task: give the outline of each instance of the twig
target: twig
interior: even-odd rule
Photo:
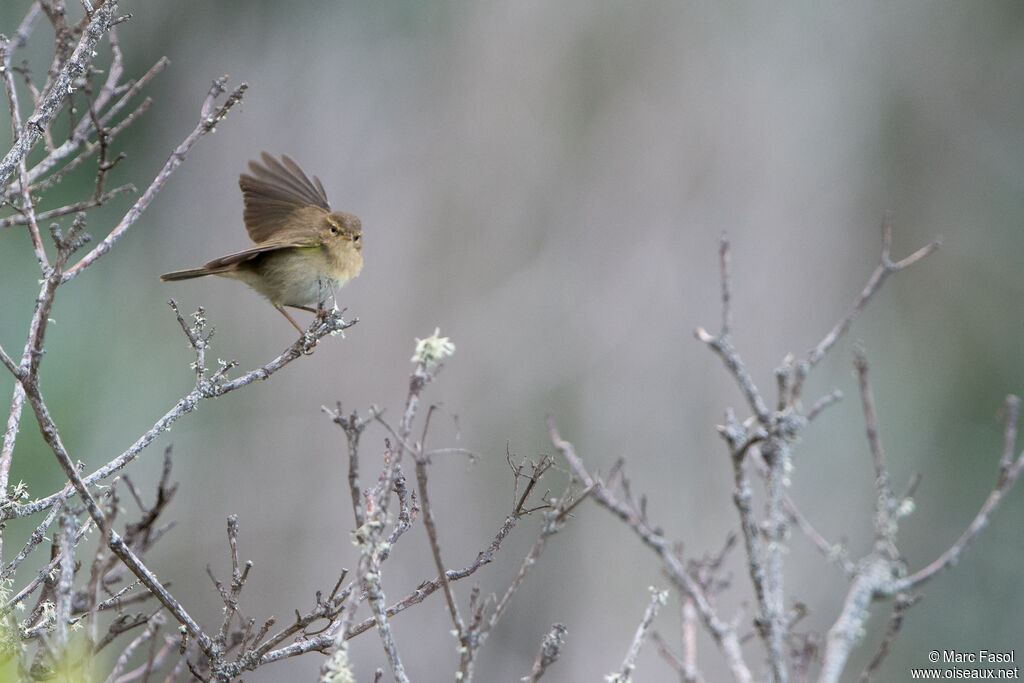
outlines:
[[[688,682],[698,683],[702,681],[696,665],[696,611],[692,599],[687,595],[684,599],[683,610],[683,634],[684,640],[683,679]]]
[[[399,510],[398,519],[384,545],[380,550],[380,561],[384,562],[388,559],[391,550],[402,535],[409,530],[421,509],[414,492],[408,491],[404,474],[400,466],[396,468],[394,486],[394,492],[399,501]]]
[[[805,522],[797,513],[786,491],[791,465],[791,446],[807,423],[839,398],[838,392],[832,392],[816,402],[806,416],[802,416],[798,400],[805,377],[846,331],[889,274],[910,266],[934,251],[939,245],[935,241],[896,263],[890,258],[891,230],[888,215],[882,226],[882,250],[880,264],[846,316],[832,329],[804,361],[796,363],[790,354],[776,371],[778,398],[775,410],[770,412],[742,360],[731,343],[731,301],[730,254],[728,240],[723,236],[720,248],[722,295],[722,330],[716,337],[700,327],[695,334],[720,357],[753,411],[753,418],[741,424],[729,409],[726,424],[718,429],[728,443],[734,471],[734,502],[738,512],[747,555],[747,564],[759,609],[755,623],[768,651],[768,659],[773,680],[779,683],[787,682],[787,637],[789,625],[784,598],[784,559],[790,518]],[[889,488],[880,445],[872,442],[882,509],[876,517],[876,529],[894,547],[894,539],[889,517],[895,513],[895,503]],[[753,488],[745,469],[748,453],[753,450],[764,458],[764,466],[761,472],[765,482],[766,512],[763,518],[756,516],[753,507]],[[810,525],[805,523],[804,528],[820,547],[826,546]]]
[[[87,508],[90,516],[104,535],[106,544],[189,632],[206,654],[213,660],[212,642],[194,620],[125,543],[122,537],[109,526],[106,516],[89,491],[87,486],[72,463],[60,437],[58,429],[43,400],[37,384],[33,382],[26,387],[26,397],[32,407],[44,439]]]
[[[849,560],[845,549],[842,545],[830,543],[810,522],[800,511],[793,500],[787,495],[785,499],[785,507],[787,516],[807,537],[818,549],[827,560],[836,564],[850,577],[856,572],[856,565]]]
[[[887,656],[894,640],[902,627],[904,614],[915,604],[919,601],[921,596],[900,593],[896,598],[886,632],[873,658],[865,668],[860,677],[861,683],[866,683],[871,680],[874,674]]]
[[[683,654],[681,674],[684,683],[700,683],[702,679],[697,667],[697,627],[696,623],[697,613],[693,600],[690,596],[684,596],[682,603],[682,636]]]
[[[617,674],[605,678],[612,683],[627,683],[632,680],[632,676],[640,650],[646,638],[649,628],[661,606],[665,604],[668,595],[667,591],[660,590],[650,587],[652,598],[637,629],[628,651]]]
[[[734,627],[718,617],[702,587],[689,575],[678,556],[672,551],[663,536],[647,525],[635,511],[623,505],[608,489],[604,484],[589,474],[571,443],[562,438],[553,422],[549,421],[549,431],[552,442],[566,460],[572,472],[590,492],[590,498],[617,516],[633,530],[645,545],[654,551],[661,561],[666,574],[677,588],[685,595],[691,596],[703,623],[724,656],[735,680],[741,683],[752,683],[754,677],[744,659],[739,637]]]
[[[540,533],[521,563],[519,570],[495,607],[485,627],[477,635],[481,645],[484,637],[495,627],[510,603],[512,597],[520,587],[531,569],[535,567],[551,538],[563,528],[578,505],[589,496],[591,489],[587,487],[576,496],[570,483],[560,496],[549,504],[544,512],[544,524]],[[533,510],[522,507],[526,499],[521,499],[513,516],[524,516]],[[531,479],[535,482],[538,477],[548,470],[548,466],[542,466],[535,469]]]
[[[671,649],[658,631],[651,631],[651,638],[659,654],[666,663],[675,671],[680,675],[680,679],[688,683],[694,679],[688,678],[685,673],[686,666],[683,660],[674,652]]]
[[[43,520],[32,533],[26,543],[14,558],[5,566],[0,574],[0,581],[5,580],[12,576],[18,567],[24,560],[43,540],[47,531],[63,508],[63,498],[59,503],[52,506]]]
[[[62,511],[60,523],[60,572],[55,594],[56,628],[56,648],[59,655],[64,655],[68,644],[75,563],[76,528],[77,520],[66,508]]]
[[[768,426],[770,420],[768,407],[754,381],[732,344],[731,337],[731,305],[730,244],[727,236],[723,234],[720,240],[720,262],[722,294],[722,329],[716,337],[699,326],[695,331],[696,337],[710,347],[718,355],[736,380],[748,403],[762,425]]]
[[[356,527],[361,527],[365,522],[362,504],[362,492],[359,480],[359,460],[358,453],[359,439],[366,426],[366,422],[359,417],[357,412],[353,411],[349,416],[343,416],[340,401],[335,413],[325,407],[321,409],[330,416],[334,422],[342,428],[346,436],[348,451],[348,479],[351,499]]]
[[[408,683],[409,679],[406,673],[388,620],[385,597],[379,571],[371,571],[366,574],[364,581],[366,587],[367,599],[370,605],[390,668],[395,679],[400,683]]]
[[[833,405],[842,399],[843,395],[840,390],[836,389],[818,399],[807,412],[806,417],[808,423],[812,421],[827,408]]]
[[[1009,395],[1006,400],[1004,445],[996,483],[974,518],[958,539],[932,563],[909,575],[902,575],[901,567],[886,553],[873,552],[860,562],[858,571],[847,592],[840,614],[828,632],[819,682],[828,683],[838,681],[848,659],[850,651],[859,638],[873,600],[909,593],[944,570],[955,564],[967,545],[981,530],[1008,491],[1012,488],[1024,465],[1024,452],[1013,459],[1014,443],[1018,414],[1015,406],[1020,399]]]
[[[393,673],[398,680],[405,680],[405,673],[395,646],[388,621],[389,617],[380,580],[381,552],[387,544],[383,536],[387,521],[392,492],[400,472],[399,467],[403,453],[408,449],[415,454],[422,453],[419,446],[408,443],[412,430],[422,390],[435,376],[440,367],[437,363],[428,363],[426,359],[419,358],[410,377],[405,409],[396,435],[397,449],[390,449],[376,487],[365,496],[365,512],[355,516],[365,520],[354,533],[360,552],[360,557],[355,570],[355,584],[363,586],[370,600],[375,622]],[[327,646],[328,657],[321,668],[321,680],[330,680],[334,675],[334,669],[345,656],[345,642],[359,599],[358,591],[352,590],[345,598],[340,617],[332,622],[322,637],[330,639]],[[381,418],[379,411],[374,410],[374,418],[388,426]],[[351,481],[350,488],[353,496],[359,496]],[[442,581],[448,580],[441,568]]]
[[[18,163],[25,157],[42,135],[59,110],[62,104],[72,90],[74,81],[83,75],[91,61],[94,48],[107,30],[113,25],[115,1],[105,3],[94,13],[79,42],[59,73],[44,93],[33,114],[27,119],[21,135],[0,163],[0,186],[4,185]]]
[[[516,481],[525,476],[529,480],[523,495],[515,497],[514,507],[503,528],[510,528],[515,521],[538,510],[544,510],[544,523],[538,536],[520,564],[519,569],[502,596],[496,603],[488,616],[484,614],[486,604],[477,601],[478,593],[475,589],[471,601],[472,621],[458,630],[460,664],[455,676],[460,680],[471,680],[476,655],[507,610],[513,597],[523,585],[528,574],[537,565],[551,538],[563,528],[575,509],[590,494],[588,489],[575,496],[572,480],[557,499],[544,505],[527,506],[527,495],[534,490],[541,476],[551,468],[551,458],[545,455],[539,463],[533,464],[529,475],[521,474],[522,468],[513,468],[516,473]],[[502,537],[500,532],[496,540]]]
[[[889,275],[912,265],[935,252],[941,244],[941,239],[937,239],[922,247],[903,259],[893,263],[890,251],[892,239],[891,214],[886,213],[881,224],[882,246],[880,262],[864,287],[854,301],[846,315],[834,326],[808,355],[806,360],[797,364],[795,376],[789,400],[794,401],[800,396],[804,382],[810,371],[821,361],[842,335],[846,333],[870,300],[881,287]]]
[[[9,599],[0,609],[0,616],[5,616],[27,597],[33,593],[51,574],[56,569],[59,564],[61,556],[54,558],[38,572],[34,579]],[[93,528],[93,523],[90,518],[79,528],[76,534],[76,542],[80,540],[87,532]]]
[[[193,411],[201,400],[223,396],[257,381],[265,380],[293,361],[305,355],[311,344],[339,330],[345,330],[358,323],[358,319],[346,321],[334,314],[328,314],[322,318],[314,320],[304,337],[300,338],[273,360],[240,376],[234,380],[218,383],[203,383],[182,398],[129,448],[103,466],[82,478],[87,486],[107,478],[123,468],[137,457],[141,451],[180,418]],[[32,502],[0,510],[0,519],[9,519],[23,517],[49,508],[70,492],[70,483],[63,490]]]
[[[124,192],[133,192],[137,189],[132,184],[125,184],[103,193],[100,197],[77,202],[54,209],[38,213],[35,217],[36,222],[43,222],[103,205],[112,198]],[[0,228],[29,223],[29,217],[25,214],[19,214],[0,219]]]
[[[332,592],[332,598],[313,612],[301,618],[301,626],[288,628],[270,639],[253,654],[257,659],[248,668],[315,651],[331,651],[336,645],[336,637],[328,631],[275,650],[273,648],[317,619],[322,618],[333,620],[343,608],[341,604],[347,601],[345,594],[334,598]],[[504,540],[521,517],[510,515],[498,530],[489,546],[478,554],[473,563],[461,569],[445,571],[448,582],[454,582],[474,575],[477,570],[493,561]],[[386,608],[385,615],[390,618],[409,608],[421,603],[428,597],[441,589],[442,583],[439,577],[423,582],[411,593]],[[345,639],[349,640],[373,628],[378,618],[374,616],[347,627]],[[526,576],[521,566],[520,574]]]
[[[105,683],[117,683],[134,679],[129,674],[122,675],[122,672],[127,665],[135,650],[147,641],[155,638],[156,634],[163,622],[159,615],[152,615],[146,622],[147,626],[145,630],[130,642],[124,649],[118,657],[110,674]],[[151,654],[147,663],[147,671],[152,672],[156,658]],[[165,643],[165,650],[168,649]]]
[[[243,570],[240,562],[237,544],[238,530],[238,519],[236,515],[230,515],[227,519],[227,533],[232,566],[230,590],[225,590],[219,582],[214,579],[224,603],[223,617],[221,627],[215,639],[215,643],[222,650],[226,650],[228,643],[228,634],[231,622],[239,610],[239,597],[253,564],[250,560],[246,562]]]
[[[21,380],[27,398],[34,411],[45,441],[54,453],[69,479],[71,485],[85,503],[91,518],[101,530],[109,547],[183,626],[213,664],[219,661],[219,649],[215,649],[215,644],[129,547],[121,536],[114,531],[104,513],[88,490],[88,485],[73,466],[39,390],[37,368],[30,364],[27,377]],[[348,325],[336,315],[327,315],[314,322],[309,333],[295,343],[291,349],[267,366],[231,382],[219,382],[220,370],[207,381],[197,380],[197,398],[217,396],[261,378],[266,378],[269,374],[309,349],[309,342]],[[65,249],[44,285],[44,294],[37,305],[37,316],[45,314],[53,297],[54,285],[61,280],[61,269],[66,253]]]
[[[223,119],[231,108],[240,101],[248,86],[244,83],[237,87],[217,110],[213,111],[215,100],[224,92],[227,76],[216,79],[202,106],[202,116],[195,128],[172,153],[150,185],[108,235],[64,274],[62,282],[67,282],[110,250],[114,244],[139,218],[166,183],[171,175],[183,161],[187,154],[203,135],[211,131],[219,121]]]
[[[440,543],[429,494],[426,458],[420,452],[414,452],[418,486],[424,525],[427,533],[433,559],[440,578],[450,618],[461,642],[467,637],[466,627],[459,613],[458,607],[448,580],[444,563],[441,554]],[[467,643],[460,642],[460,650],[466,651]]]
[[[530,674],[522,679],[526,683],[535,683],[541,679],[548,667],[555,663],[561,654],[562,647],[564,646],[567,629],[565,625],[556,622],[545,637],[537,654]]]
[[[884,450],[882,446],[877,423],[873,397],[868,376],[869,368],[865,353],[862,348],[856,348],[854,364],[857,374],[867,435],[875,476],[875,543],[879,552],[887,552],[892,559],[898,558],[898,552],[896,548],[895,527],[890,517],[896,512],[894,498],[889,482],[889,475]]]
[[[996,484],[985,500],[975,517],[954,544],[931,563],[920,570],[897,581],[896,589],[892,592],[906,592],[919,586],[942,571],[954,565],[967,545],[987,524],[991,515],[1008,492],[1014,485],[1024,465],[1024,450],[1014,460],[1012,455],[1014,446],[1012,438],[1015,434],[1018,413],[1015,407],[1021,401],[1018,397],[1011,395],[1006,398],[1006,442],[1000,460],[1000,465]]]

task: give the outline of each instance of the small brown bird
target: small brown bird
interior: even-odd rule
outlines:
[[[331,211],[322,183],[316,175],[311,180],[289,156],[283,155],[279,161],[263,151],[262,162],[250,161],[249,166],[252,175],[243,174],[238,177],[244,200],[244,223],[254,246],[213,260],[199,267],[165,273],[159,277],[166,282],[215,275],[240,280],[267,298],[301,333],[302,329],[282,307],[288,306],[318,313],[328,296],[334,296],[336,290],[360,273],[363,262],[361,251],[361,220],[353,214]]]

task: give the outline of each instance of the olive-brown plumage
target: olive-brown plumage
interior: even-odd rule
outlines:
[[[240,280],[262,294],[301,332],[300,328],[282,307],[288,306],[311,310],[317,309],[345,283],[358,275],[362,267],[360,219],[355,215],[338,211],[332,212],[321,182],[315,175],[311,180],[289,156],[283,155],[280,161],[263,151],[262,162],[250,161],[250,174],[240,174],[239,184],[244,200],[244,221],[248,234],[255,244],[251,247],[213,260],[199,267],[162,274],[161,280],[170,281],[214,275]]]

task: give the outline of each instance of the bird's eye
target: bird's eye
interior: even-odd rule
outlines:
[[[352,237],[352,241],[357,242],[359,241],[361,236],[358,234],[357,234]]]
[[[333,224],[330,225],[330,230],[332,234],[338,234],[339,230],[338,226]]]

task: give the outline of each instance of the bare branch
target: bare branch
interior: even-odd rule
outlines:
[[[367,593],[367,599],[370,604],[382,642],[383,647],[391,670],[395,680],[401,683],[408,683],[409,679],[405,672],[387,616],[385,598],[379,572],[368,572],[365,578],[365,582]]]
[[[722,328],[717,336],[711,334],[699,326],[695,331],[695,336],[710,347],[721,359],[735,379],[751,408],[762,424],[767,426],[769,419],[769,410],[761,394],[731,342],[731,299],[730,246],[727,236],[723,235],[720,242],[720,263],[722,311]]]
[[[459,612],[446,572],[445,566],[442,558],[437,528],[429,496],[427,469],[427,459],[421,454],[414,451],[418,486],[424,523],[427,532],[432,554],[442,586],[450,618],[456,631],[461,639],[466,636],[465,627]]]
[[[348,479],[352,504],[356,527],[361,527],[365,522],[362,505],[362,492],[359,481],[359,456],[358,451],[359,439],[366,426],[366,422],[359,417],[357,412],[353,411],[350,416],[343,416],[340,401],[335,413],[325,407],[321,409],[330,416],[334,422],[342,428],[346,436],[349,457],[348,468]]]
[[[0,163],[0,187],[6,182],[19,162],[24,158],[36,143],[55,116],[73,88],[73,82],[84,74],[91,61],[94,48],[102,37],[113,24],[116,2],[109,1],[99,8],[92,16],[79,42],[59,73],[44,93],[40,102],[25,123],[22,133]]]
[[[1014,484],[1024,464],[1024,451],[1007,465],[1006,450],[1014,447],[1012,436],[1016,429],[1017,411],[1013,408],[1019,399],[1008,395],[1006,402],[1006,436],[996,484],[967,528],[955,542],[932,563],[912,574],[904,575],[893,557],[876,551],[860,562],[857,572],[846,595],[840,615],[829,629],[820,677],[822,683],[838,681],[847,662],[850,651],[859,638],[872,601],[901,594],[907,594],[956,562],[969,542],[981,531],[1004,496]]]
[[[145,621],[146,629],[129,643],[118,657],[110,674],[106,679],[107,683],[118,683],[134,680],[142,673],[152,673],[157,663],[158,657],[155,652],[151,654],[145,668],[137,673],[131,672],[126,674],[122,673],[136,649],[149,640],[154,640],[159,629],[163,623],[163,619],[158,615],[152,615]],[[163,659],[169,649],[169,645],[165,642],[162,655],[159,659]]]
[[[564,645],[567,629],[565,625],[556,622],[545,637],[537,654],[530,674],[522,679],[526,683],[535,683],[540,680],[548,668],[557,661]]]
[[[62,282],[67,282],[110,250],[114,244],[137,220],[164,186],[171,175],[184,160],[187,154],[203,135],[211,131],[219,121],[223,119],[231,108],[240,101],[248,86],[244,83],[237,87],[219,108],[213,111],[214,101],[223,93],[227,78],[226,76],[215,81],[202,105],[202,117],[194,129],[172,153],[150,185],[109,234],[95,247],[64,273]]]
[[[903,616],[910,607],[920,600],[920,596],[901,593],[896,598],[886,632],[874,656],[862,673],[860,679],[861,683],[868,683],[888,654],[894,640],[903,625]]]
[[[861,312],[884,283],[889,275],[912,265],[935,252],[941,244],[940,238],[917,250],[909,256],[897,262],[891,261],[890,250],[892,237],[891,222],[891,215],[887,212],[881,224],[882,240],[882,250],[879,264],[845,316],[834,326],[808,355],[807,359],[796,366],[796,375],[791,392],[791,400],[795,401],[800,395],[803,384],[809,372],[817,365],[840,338],[847,332]]]
[[[686,596],[683,599],[682,609],[683,657],[681,674],[685,683],[699,683],[702,679],[697,668],[697,661],[696,622],[697,614],[692,597]]]
[[[808,422],[811,422],[827,408],[833,405],[842,399],[843,395],[841,391],[836,389],[818,399],[807,412],[806,417]]]
[[[730,245],[727,234],[723,233],[720,238],[720,271],[722,314],[720,337],[726,337],[731,334],[732,328],[731,294]]]
[[[668,592],[651,587],[652,598],[637,629],[627,654],[617,674],[605,678],[612,683],[627,683],[632,680],[632,675],[636,665],[636,661],[651,624],[661,607],[667,600]]]
[[[133,192],[137,189],[132,184],[125,184],[103,193],[101,196],[73,203],[54,209],[38,213],[35,217],[36,221],[43,222],[103,205],[112,198],[124,192]],[[0,219],[0,228],[9,227],[14,225],[25,224],[30,220],[27,214],[20,214]]]
[[[236,515],[230,515],[227,519],[227,533],[232,566],[230,589],[225,589],[218,581],[214,580],[224,603],[223,617],[221,627],[214,641],[221,651],[226,651],[228,644],[228,634],[231,622],[239,611],[239,597],[248,577],[249,572],[253,565],[252,561],[247,561],[243,570],[240,562],[237,544],[238,530],[238,519]]]
[[[898,581],[889,593],[909,592],[942,571],[954,565],[967,545],[987,524],[992,514],[1008,491],[1013,487],[1024,465],[1024,452],[1009,462],[1006,456],[1006,449],[1013,449],[1012,439],[1016,432],[1016,422],[1018,415],[1016,408],[1020,401],[1018,397],[1011,395],[1006,398],[1006,448],[1001,456],[999,471],[996,484],[967,528],[949,549],[924,568]]]
[[[891,517],[895,511],[895,503],[889,482],[889,475],[884,451],[880,439],[873,397],[868,377],[869,366],[863,349],[859,348],[855,352],[855,368],[857,372],[867,433],[867,438],[872,457],[872,461],[875,474],[875,539],[879,552],[886,552],[894,559],[898,557],[898,551],[895,546],[896,540],[895,535],[896,529]]]
[[[827,560],[840,566],[848,576],[852,576],[856,570],[855,564],[849,560],[845,549],[842,545],[829,542],[811,523],[800,511],[793,500],[787,495],[785,499],[786,513],[791,521],[797,526],[818,549]]]
[[[109,526],[106,516],[93,497],[71,460],[59,435],[58,429],[44,403],[37,384],[33,382],[26,389],[26,397],[32,407],[44,439],[53,452],[66,475],[85,504],[91,517],[103,534],[109,547],[189,632],[208,656],[212,656],[212,642],[193,619],[124,542],[121,536]]]
[[[75,546],[76,526],[77,522],[74,516],[66,508],[62,511],[60,523],[60,573],[55,593],[56,629],[56,651],[63,654],[68,644],[72,600],[75,560],[74,556]]]
[[[477,650],[481,647],[507,610],[512,598],[523,585],[528,574],[537,565],[551,538],[563,528],[576,508],[590,493],[589,489],[585,489],[576,496],[573,490],[573,484],[571,480],[562,494],[548,505],[529,508],[525,506],[526,501],[525,497],[520,498],[510,518],[519,518],[537,510],[543,509],[544,523],[540,533],[522,561],[519,570],[500,599],[495,605],[491,614],[485,619],[481,612],[477,617],[471,634],[466,637],[464,646],[470,649],[463,657],[463,665],[460,671],[470,674],[469,663]],[[551,466],[549,457],[545,456],[540,463],[533,467],[527,491],[534,489],[537,481]]]
[[[293,361],[305,355],[321,339],[338,331],[347,329],[358,323],[358,318],[346,322],[338,314],[330,313],[325,316],[314,320],[305,334],[273,360],[264,365],[254,369],[233,380],[219,383],[202,383],[181,399],[126,451],[82,479],[89,486],[105,479],[123,468],[137,457],[141,451],[179,419],[194,410],[199,402],[205,399],[222,396],[257,381],[265,380]],[[26,516],[49,508],[70,491],[70,483],[63,490],[41,499],[0,511],[0,519],[8,519]]]
[[[702,587],[689,575],[679,558],[671,549],[662,535],[647,525],[636,512],[620,503],[603,483],[590,476],[571,443],[561,437],[553,423],[549,421],[549,432],[553,443],[568,463],[572,472],[590,492],[591,498],[625,522],[643,542],[657,554],[668,577],[683,594],[691,597],[703,623],[723,654],[735,680],[741,683],[751,683],[754,678],[745,662],[739,638],[733,626],[718,617]]]

